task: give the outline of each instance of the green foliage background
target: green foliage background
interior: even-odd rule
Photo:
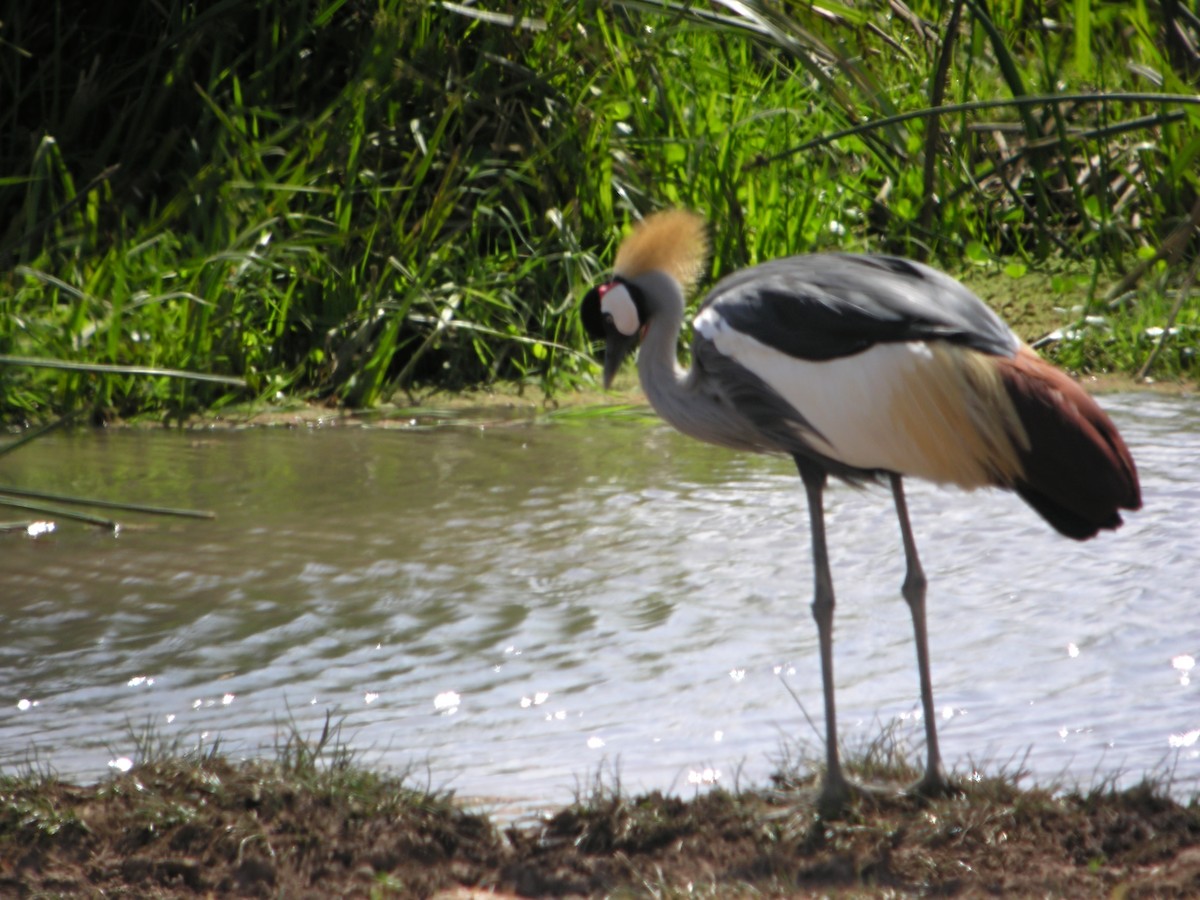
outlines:
[[[713,276],[775,255],[832,248],[884,250],[929,258],[954,270],[1046,273],[1045,305],[1065,309],[1056,357],[1073,367],[1136,370],[1165,333],[1155,373],[1189,372],[1200,322],[1189,289],[1197,253],[1200,21],[1177,1],[949,0],[808,4],[792,2],[417,2],[413,0],[240,0],[65,4],[0,2],[0,420],[23,421],[83,407],[102,417],[168,410],[177,415],[246,399],[291,396],[362,406],[432,386],[455,389],[504,379],[559,392],[593,376],[574,309],[577,294],[603,273],[614,243],[632,218],[664,204],[702,209],[714,222]],[[97,370],[90,365],[190,370],[245,379],[247,387]],[[1145,260],[1137,292],[1104,303],[1101,290]],[[934,120],[930,107],[955,105]]]

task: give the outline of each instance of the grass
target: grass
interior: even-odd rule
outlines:
[[[128,9],[99,1],[74,17],[27,0],[13,0],[0,18],[0,404],[0,419],[21,423],[81,409],[97,419],[156,412],[178,417],[239,403],[292,398],[357,408],[507,380],[553,396],[593,384],[594,370],[574,310],[580,290],[600,277],[628,220],[663,204],[703,209],[714,222],[713,276],[784,253],[835,248],[885,250],[931,259],[971,279],[992,272],[1063,271],[1061,337],[1047,349],[1071,368],[1138,371],[1161,328],[1169,336],[1147,373],[1159,377],[1192,377],[1197,311],[1184,271],[1197,252],[1197,23],[1179,4],[1094,2],[1043,8],[1019,1],[921,0],[900,16],[887,4],[734,4],[637,0],[508,4],[498,15],[464,4],[353,0],[228,0],[206,5],[140,3],[135,31],[116,27]],[[1098,292],[1155,255],[1121,306],[1110,310]],[[168,378],[187,371],[225,380]]]
[[[358,765],[354,753],[341,741],[339,725],[329,720],[320,736],[302,737],[293,727],[283,732],[272,758],[232,761],[216,745],[185,752],[145,730],[133,734],[136,749],[132,767],[93,786],[67,785],[45,770],[0,776],[0,856],[6,864],[0,883],[8,890],[69,894],[111,890],[121,893],[170,897],[208,891],[227,896],[296,895],[328,882],[356,895],[425,896],[450,881],[449,865],[466,874],[473,858],[494,864],[502,838],[482,816],[465,811],[446,793],[415,786],[411,776],[376,773]]]
[[[467,809],[450,794],[412,785],[411,778],[366,770],[342,741],[339,724],[328,719],[320,735],[305,738],[292,726],[283,730],[272,757],[235,762],[212,747],[182,752],[144,731],[134,734],[138,758],[130,769],[91,786],[68,785],[43,768],[0,777],[0,886],[21,895],[125,894],[169,898],[202,894],[296,896],[319,890],[323,895],[447,897],[471,890],[538,896],[926,896],[930,894],[1187,897],[1200,877],[1200,807],[1170,799],[1163,784],[1148,781],[1124,791],[1104,782],[1086,791],[1018,786],[1019,774],[972,775],[961,796],[919,804],[894,791],[917,774],[888,731],[849,761],[855,777],[886,778],[890,789],[857,803],[843,822],[815,819],[812,768],[785,767],[769,787],[699,790],[689,799],[663,794],[628,795],[615,775],[594,778],[570,806],[526,821],[504,824]]]

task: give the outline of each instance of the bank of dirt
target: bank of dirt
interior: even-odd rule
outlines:
[[[708,792],[687,800],[655,794],[634,798],[601,789],[574,805],[531,821],[504,823],[459,806],[448,796],[412,789],[399,780],[338,765],[323,768],[209,758],[162,759],[89,787],[34,775],[0,781],[0,895],[16,897],[394,897],[805,896],[904,897],[914,896],[1200,897],[1200,809],[1194,801],[1184,806],[1153,786],[1060,795],[1041,789],[1022,790],[1004,778],[970,781],[961,796],[919,804],[890,787],[858,801],[845,821],[821,822],[813,816],[810,784],[783,778],[767,788],[742,793]]]
[[[300,428],[349,427],[403,428],[407,429],[465,425],[484,428],[594,416],[631,415],[654,419],[654,414],[637,382],[636,372],[631,370],[619,375],[612,391],[580,390],[548,398],[536,389],[520,391],[508,384],[485,390],[427,394],[408,402],[387,403],[368,410],[356,410],[299,401],[226,407],[219,411],[197,414],[180,423],[157,418],[141,418],[125,423],[109,422],[110,426],[121,424],[142,427],[178,426],[196,430],[211,429],[269,427]],[[1121,374],[1091,374],[1078,380],[1087,392],[1101,395],[1133,391],[1193,397],[1198,389],[1193,381],[1139,381]]]

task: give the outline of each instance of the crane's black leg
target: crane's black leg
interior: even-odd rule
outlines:
[[[928,796],[947,794],[949,788],[942,772],[937,737],[926,624],[926,609],[925,602],[927,581],[919,560],[909,519],[902,481],[899,475],[891,474],[891,487],[900,526],[906,561],[906,574],[901,593],[910,608],[914,629],[919,672],[921,698],[927,745],[927,761],[925,773],[914,789],[917,793]]]
[[[836,818],[842,814],[850,798],[850,787],[845,778],[840,764],[837,733],[832,648],[832,626],[835,601],[826,543],[823,506],[823,493],[826,482],[826,472],[798,456],[796,462],[805,487],[810,516],[815,587],[812,611],[818,630],[825,711],[827,764],[818,803],[818,813],[825,818]]]

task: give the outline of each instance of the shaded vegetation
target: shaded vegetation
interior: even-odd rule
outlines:
[[[1058,320],[1047,348],[1074,369],[1138,371],[1164,376],[1192,373],[1199,314],[1192,298],[1200,206],[1196,163],[1200,145],[1200,20],[1174,0],[1084,3],[958,0],[806,4],[605,0],[508,3],[491,13],[467,4],[348,0],[91,3],[69,14],[59,5],[9,0],[0,7],[0,419],[21,421],[85,407],[99,418],[166,410],[176,416],[245,399],[291,396],[358,407],[429,387],[457,388],[508,379],[552,393],[590,381],[592,370],[574,312],[574,294],[606,267],[611,247],[629,218],[663,204],[701,208],[715,222],[713,276],[778,254],[834,248],[889,250],[929,258],[963,274],[1042,272],[1050,286],[1040,305]],[[244,380],[246,387],[146,376],[145,370],[192,370]],[[64,368],[66,361],[126,369]]]
[[[92,894],[147,897],[240,896],[251,897],[686,896],[1023,896],[1186,897],[1200,892],[1200,806],[1170,800],[1160,784],[1059,794],[1040,788],[1022,790],[1015,776],[986,777],[972,772],[962,796],[920,804],[897,792],[917,771],[893,761],[886,781],[858,799],[845,822],[823,822],[813,817],[814,781],[793,773],[781,774],[770,788],[733,792],[715,789],[686,800],[657,793],[633,797],[599,780],[570,806],[543,817],[505,824],[464,809],[450,795],[412,787],[407,779],[362,770],[329,729],[315,743],[286,739],[273,761],[233,762],[215,753],[150,752],[125,772],[91,787],[72,786],[42,773],[0,777],[0,890],[15,896]],[[859,761],[858,777],[885,775],[876,763]]]

